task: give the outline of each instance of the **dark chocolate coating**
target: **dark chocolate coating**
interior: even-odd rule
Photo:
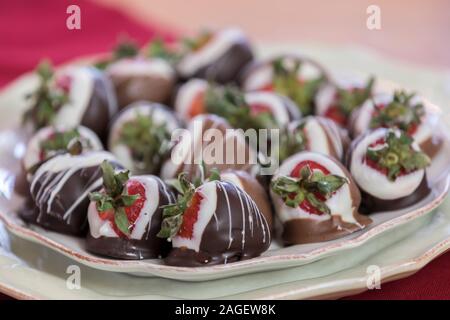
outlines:
[[[32,200],[35,206],[32,210],[30,201],[20,215],[27,221],[39,225],[47,229],[62,233],[76,235],[84,235],[87,229],[87,210],[89,203],[89,199],[87,193],[74,209],[70,215],[64,220],[64,216],[69,208],[84,194],[89,186],[102,177],[102,172],[100,166],[85,167],[75,171],[71,175],[56,194],[54,200],[48,205],[52,191],[57,184],[51,184],[60,180],[61,176],[58,176],[62,171],[56,172],[44,172],[40,177],[35,177],[36,181],[34,186],[30,191]],[[47,190],[50,192],[43,192],[43,197],[38,197],[42,192]],[[116,167],[121,169],[120,165],[112,163]],[[68,167],[64,171],[68,171],[72,167]],[[91,190],[96,191],[101,187]]]
[[[185,247],[172,249],[165,261],[169,265],[196,267],[223,264],[252,258],[258,256],[269,248],[271,240],[270,230],[264,215],[257,209],[256,205],[249,195],[231,183],[220,181],[215,181],[216,185],[217,199],[217,204],[215,210],[217,221],[213,215],[205,228],[201,239],[199,253]],[[241,201],[243,201],[244,212],[242,212]],[[227,201],[227,195],[230,205],[228,209]],[[250,215],[254,221],[250,223]],[[246,200],[248,200],[249,206],[246,205]]]
[[[362,200],[361,207],[360,209],[361,213],[368,214],[376,212],[388,211],[392,211],[406,208],[407,207],[416,204],[427,196],[428,196],[431,191],[430,187],[428,185],[426,174],[425,174],[420,184],[416,190],[411,194],[407,196],[396,199],[390,200],[381,199],[376,197],[369,194],[363,190],[361,190]]]
[[[169,195],[168,198],[163,188],[163,183],[159,178],[155,177],[159,183],[159,204],[157,209],[152,216],[150,224],[146,226],[146,231],[142,239],[131,239],[119,237],[103,237],[95,238],[89,233],[87,238],[86,249],[93,253],[114,258],[132,260],[157,258],[166,256],[171,247],[170,241],[156,236],[161,228],[163,208],[160,207],[174,202],[174,197],[170,190],[166,189]],[[147,201],[154,201],[154,199],[147,199]]]
[[[161,239],[165,243],[158,244],[145,240],[141,240],[122,238],[116,238],[106,237],[94,238],[89,232],[86,239],[86,249],[91,252],[102,256],[126,260],[136,260],[156,258],[166,256],[168,251],[170,250],[170,244],[167,240]]]
[[[269,200],[270,198],[268,194],[264,188],[256,178],[251,175],[247,172],[238,170],[226,170],[224,173],[233,175],[241,182],[242,188],[255,202],[260,211],[264,215],[269,226],[270,230],[272,230],[273,213],[272,206]]]
[[[117,111],[117,101],[112,84],[109,79],[98,70],[90,67],[92,75],[94,78],[93,92],[83,116],[80,124],[89,128],[97,134],[104,143],[107,138],[110,119],[114,116]]]
[[[50,192],[41,200],[35,203],[38,210],[35,223],[47,229],[68,234],[81,235],[85,233],[87,223],[87,210],[89,203],[89,198],[86,196],[71,214],[69,219],[65,220],[63,217],[66,211],[79,197],[85,191],[86,186],[91,184],[103,175],[99,166],[83,168],[72,175],[57,194],[48,211],[47,206],[47,202],[50,196]],[[56,178],[59,172],[54,173],[46,172],[39,179],[36,183],[34,190],[31,190],[32,198],[37,201],[36,197],[40,190],[46,187],[45,180],[50,177],[50,181]]]
[[[248,63],[252,61],[254,57],[250,44],[246,42],[239,42],[234,44],[215,61],[214,62],[199,69],[192,75],[183,79],[184,80],[194,77],[201,78],[223,84],[237,81],[240,73]]]
[[[118,102],[119,108],[123,108],[132,103],[138,101],[143,100],[161,103],[168,103],[176,81],[175,76],[171,79],[154,75],[119,75],[107,70],[106,73],[111,80],[114,86]]]

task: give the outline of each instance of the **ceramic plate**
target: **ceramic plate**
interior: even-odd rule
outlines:
[[[0,220],[0,292],[21,299],[206,299],[292,299],[337,298],[367,290],[368,269],[378,268],[382,288],[385,282],[407,276],[415,272],[439,255],[450,249],[450,204],[447,200],[444,207],[375,238],[356,248],[309,264],[297,267],[203,282],[190,282],[158,278],[140,278],[121,273],[106,272],[80,265],[80,290],[69,290],[66,284],[68,277],[67,268],[76,264],[73,260],[58,253],[51,249],[7,233]]]
[[[36,79],[32,76],[26,75],[7,87],[0,96],[0,109],[3,115],[0,120],[0,149],[3,156],[0,162],[0,183],[2,190],[2,198],[0,202],[0,216],[9,230],[17,236],[45,246],[61,253],[84,265],[102,270],[131,273],[144,276],[152,276],[189,281],[200,281],[216,279],[258,272],[297,267],[350,251],[366,243],[427,214],[437,207],[444,199],[449,187],[448,167],[432,168],[432,193],[425,199],[411,207],[403,210],[388,212],[383,212],[372,215],[373,224],[367,229],[337,240],[322,243],[292,246],[285,248],[281,248],[274,244],[271,249],[260,257],[245,261],[225,265],[197,268],[189,268],[165,266],[158,260],[124,261],[101,258],[86,252],[83,239],[76,238],[46,231],[38,227],[25,225],[17,216],[15,211],[21,203],[13,194],[11,186],[14,181],[14,172],[18,170],[18,160],[23,151],[23,137],[17,128],[24,105],[22,97],[34,87]],[[443,157],[449,159],[450,155],[446,149]],[[333,68],[333,63],[328,66]]]

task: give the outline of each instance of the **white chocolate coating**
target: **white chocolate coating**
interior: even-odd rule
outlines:
[[[247,42],[247,38],[241,30],[234,28],[227,28],[214,33],[212,37],[203,47],[196,51],[189,53],[183,57],[177,66],[178,72],[184,77],[188,77],[193,75],[201,68],[209,65],[218,59],[227,52],[227,50],[237,43],[243,43]]]
[[[372,117],[376,105],[382,104],[387,105],[393,100],[393,93],[379,93],[373,97],[373,100],[368,100],[364,103],[354,119],[352,126],[354,137],[364,133],[369,130]],[[412,104],[423,103],[425,108],[425,115],[420,125],[419,124],[416,131],[412,136],[413,138],[419,145],[431,138],[432,138],[434,129],[439,124],[439,116],[429,104],[429,103],[419,96],[415,96],[411,101]]]
[[[320,153],[331,156],[334,156],[333,151],[334,150],[338,159],[342,159],[344,151],[341,136],[339,129],[335,123],[327,119],[313,116],[309,116],[301,120],[306,122],[304,129],[305,135],[308,142],[307,149],[310,151]],[[299,122],[294,122],[290,125],[296,126]]]
[[[387,176],[375,169],[367,165],[364,161],[367,149],[371,144],[386,136],[388,129],[380,128],[366,136],[357,144],[352,152],[352,155],[350,165],[350,170],[359,187],[371,195],[381,199],[390,200],[396,199],[410,195],[418,188],[425,174],[425,169],[418,170],[408,174],[397,177],[394,181],[390,181]],[[418,150],[419,150],[418,146],[414,142],[413,147]],[[397,135],[400,133],[396,131]]]
[[[365,84],[360,78],[343,76],[339,76],[334,79],[335,84],[327,82],[322,85],[319,89],[315,98],[315,110],[317,115],[323,116],[329,108],[335,101],[335,97],[337,92],[336,85],[340,88],[346,90],[350,90],[356,88],[364,88]]]
[[[263,236],[262,243],[270,242],[270,234],[269,227],[265,218],[249,195],[237,186],[230,182],[221,181],[211,181],[200,186],[196,191],[200,193],[203,197],[200,203],[200,208],[198,214],[198,219],[193,226],[193,233],[192,238],[187,238],[177,235],[172,240],[174,248],[184,247],[199,252],[203,236],[205,229],[210,222],[215,224],[219,231],[219,221],[225,221],[228,226],[229,239],[228,246],[228,250],[236,239],[233,239],[233,230],[237,229],[242,230],[242,235],[240,247],[244,250],[246,245],[246,230],[250,231],[250,236],[253,237],[254,227],[257,226],[261,229]],[[242,214],[242,224],[237,226],[233,219],[233,209],[229,192],[231,192],[238,196],[239,200],[240,211]],[[227,209],[228,217],[217,218],[217,205],[225,205]],[[218,192],[222,193],[225,199],[225,203],[218,204]]]
[[[97,151],[95,152],[89,152],[81,155],[73,156],[69,154],[64,154],[51,159],[42,164],[36,172],[30,187],[31,193],[35,195],[34,200],[39,207],[44,199],[47,199],[47,212],[51,212],[51,208],[56,197],[73,174],[84,168],[99,166],[104,160],[115,161],[115,157],[111,153],[103,151]],[[64,219],[70,219],[71,214],[76,207],[94,190],[98,189],[102,183],[102,179],[100,178],[85,187],[84,191],[72,205],[66,211],[64,215]],[[41,186],[38,192],[34,192],[38,181],[46,172],[58,174],[54,175],[48,174],[46,179],[41,182]]]
[[[259,90],[271,84],[274,77],[273,68],[270,62],[268,62],[253,70],[251,72],[246,78],[243,87],[245,91],[252,91]],[[298,79],[307,81],[319,78],[321,75],[321,70],[316,66],[308,61],[304,61],[301,66],[298,72]],[[290,57],[285,57],[286,64],[287,68],[290,65],[294,66],[294,60]]]
[[[290,104],[285,103],[280,96],[274,93],[270,92],[259,91],[259,92],[254,91],[249,93],[245,94],[245,99],[248,105],[259,104],[268,107],[270,111],[278,125],[283,126],[287,125],[292,119],[300,119],[300,113],[296,107],[292,106],[292,109]]]
[[[35,165],[41,161],[40,157],[41,149],[40,144],[47,139],[50,135],[56,131],[60,132],[65,130],[62,128],[56,128],[50,126],[39,129],[36,133],[29,141],[27,145],[25,154],[23,160],[25,170],[28,170]],[[103,150],[102,144],[96,134],[91,130],[80,125],[77,129],[81,137],[89,141],[90,145],[89,151],[98,151]]]
[[[130,235],[130,238],[139,240],[148,238],[148,232],[146,236],[144,232],[148,231],[154,214],[160,205],[159,185],[163,185],[163,190],[166,190],[166,196],[168,199],[172,199],[163,182],[158,177],[147,175],[135,176],[130,179],[140,182],[144,188],[146,200],[139,215],[134,224],[133,230]],[[88,211],[88,220],[90,229],[90,233],[94,238],[107,237],[118,238],[119,236],[114,230],[112,226],[112,222],[108,220],[102,220],[99,216],[95,202],[91,202]]]
[[[174,79],[175,73],[173,69],[168,62],[162,59],[158,58],[149,59],[137,58],[132,59],[121,59],[114,63],[109,66],[106,71],[107,74],[122,76],[144,76],[164,78],[170,80]]]
[[[327,220],[332,218],[332,216],[340,216],[343,222],[358,224],[354,216],[355,209],[349,185],[346,183],[333,194],[325,203],[330,209],[332,215],[324,214],[320,215],[312,214],[304,210],[300,207],[292,208],[286,205],[280,197],[271,191],[271,195],[276,212],[282,223],[286,222],[293,219],[306,218],[321,221]],[[273,180],[274,180],[281,176],[289,176],[293,170],[300,162],[309,160],[316,162],[325,167],[332,174],[338,175],[344,177],[348,177],[342,169],[336,162],[336,161],[322,154],[311,152],[301,152],[285,160],[275,176],[274,174]]]
[[[192,79],[187,82],[181,86],[176,96],[174,107],[175,111],[180,115],[181,119],[186,120],[190,120],[189,112],[193,101],[199,94],[206,92],[208,85],[207,81],[200,79]]]

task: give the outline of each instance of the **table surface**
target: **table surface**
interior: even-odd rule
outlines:
[[[249,0],[243,1],[229,0],[225,2],[215,2],[213,7],[208,0],[166,0],[162,1],[144,0],[114,0],[76,1],[82,12],[82,31],[68,31],[65,26],[66,10],[71,1],[30,0],[0,1],[0,80],[0,87],[20,74],[33,68],[42,57],[50,57],[58,64],[80,55],[101,52],[111,49],[119,32],[125,32],[142,44],[155,34],[170,38],[178,32],[188,33],[202,26],[218,27],[231,24],[240,26],[258,41],[314,41],[357,44],[371,47],[387,55],[424,65],[450,69],[450,42],[448,36],[450,29],[450,1],[441,0],[423,1],[394,1],[380,0],[376,2],[381,6],[382,30],[370,31],[365,27],[366,9],[370,2],[351,0],[339,1],[339,5],[326,1],[316,2],[312,5],[300,0],[278,1],[276,6],[262,5],[260,1]],[[411,277],[383,285],[381,289],[354,296],[349,299],[450,299],[450,254],[445,254]],[[0,294],[0,300],[8,298]]]

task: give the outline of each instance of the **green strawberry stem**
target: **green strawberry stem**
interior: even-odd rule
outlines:
[[[387,170],[387,176],[389,180],[393,181],[404,172],[409,173],[417,170],[426,168],[431,162],[429,157],[421,151],[416,150],[412,147],[413,139],[401,130],[399,137],[394,131],[390,130],[386,136],[386,143],[380,147],[377,145],[368,148],[366,154],[367,158],[376,163],[381,168]]]
[[[331,174],[327,175],[319,171],[312,171],[308,165],[301,169],[300,176],[299,178],[295,178],[284,176],[278,178],[271,183],[271,188],[274,193],[280,196],[286,205],[293,208],[297,208],[306,199],[310,204],[321,212],[329,214],[331,213],[329,208],[325,202],[335,192],[347,182],[346,178],[336,175]]]
[[[184,47],[187,52],[191,51],[195,51],[199,49],[203,46],[213,37],[213,33],[211,31],[207,30],[202,30],[196,37],[192,38],[184,38],[182,41]]]
[[[183,215],[187,208],[191,205],[191,201],[195,193],[196,188],[208,181],[213,181],[220,180],[220,172],[214,168],[210,170],[210,176],[199,181],[198,179],[194,184],[187,178],[187,174],[183,172],[179,174],[178,179],[170,184],[177,190],[179,194],[175,203],[163,206],[163,219],[160,232],[156,235],[161,238],[166,238],[170,241],[175,236],[176,236],[183,223]],[[205,165],[202,161],[201,170],[206,173]]]
[[[135,201],[139,198],[139,195],[128,195],[126,184],[129,179],[129,170],[116,173],[113,166],[106,160],[102,162],[101,167],[103,174],[103,190],[99,192],[93,192],[89,194],[90,200],[96,202],[96,207],[99,212],[114,211],[114,221],[119,230],[126,235],[130,235],[130,228],[131,226],[125,211],[125,208],[133,205]]]
[[[38,129],[51,124],[60,108],[70,100],[67,94],[61,90],[51,87],[52,81],[54,77],[54,74],[52,66],[49,61],[43,61],[36,67],[36,74],[38,75],[40,83],[36,91],[26,96],[26,98],[32,100],[32,107],[25,112],[22,119],[23,122],[32,122],[37,130]]]
[[[147,46],[147,56],[151,58],[159,58],[165,60],[171,64],[175,64],[181,59],[181,55],[180,53],[173,50],[169,49],[163,40],[159,38],[157,38],[150,42]]]
[[[273,80],[273,85],[276,92],[289,97],[295,102],[304,116],[309,115],[313,113],[314,98],[321,84],[325,81],[325,77],[322,75],[316,79],[300,82],[298,75],[302,62],[298,60],[295,61],[293,67],[286,67],[283,58],[279,58],[274,60],[272,64],[274,73]]]
[[[82,153],[83,149],[83,145],[89,146],[89,141],[81,137],[78,129],[75,128],[70,130],[64,131],[56,132],[48,139],[40,142],[40,148],[47,154],[56,152],[61,151],[69,152],[73,155],[77,155]]]
[[[421,123],[421,120],[425,113],[424,107],[422,103],[417,103],[413,104],[412,100],[415,95],[414,93],[409,94],[404,91],[396,91],[394,94],[393,100],[386,106],[377,109],[377,113],[371,120],[370,127],[375,128],[382,127],[393,128],[395,127],[407,131],[413,125],[417,125]]]
[[[96,68],[103,70],[112,63],[119,60],[123,58],[131,58],[137,56],[139,52],[139,48],[137,44],[133,40],[127,39],[123,39],[119,41],[119,42],[113,50],[110,57],[106,59],[100,61],[95,64]]]
[[[290,156],[306,149],[307,141],[306,136],[304,132],[304,128],[307,122],[301,122],[297,127],[290,131],[289,128],[280,128],[280,135],[278,153],[279,161],[280,163]]]
[[[251,114],[251,110],[250,107],[245,100],[244,93],[237,88],[232,86],[221,87],[213,85],[209,85],[205,98],[206,111],[209,113],[215,114],[224,118],[235,128],[246,130],[249,129],[269,129],[278,127],[272,115],[266,111],[255,115]]]
[[[373,88],[375,81],[375,77],[370,77],[367,82],[365,87],[362,89],[349,90],[338,88],[337,90],[338,96],[338,100],[337,105],[339,109],[344,115],[348,116],[354,110],[358,107],[362,105],[372,94]]]
[[[153,173],[157,171],[162,161],[170,149],[170,133],[167,128],[166,123],[160,124],[156,124],[153,120],[153,116],[152,114],[145,116],[141,114],[137,113],[135,119],[132,120],[125,123],[122,128],[119,137],[119,142],[125,145],[130,149],[132,157],[136,162],[137,170],[144,172]]]
[[[186,210],[190,205],[195,192],[195,186],[187,179],[187,175],[184,172],[179,175],[177,180],[178,184],[177,190],[180,192],[175,203],[163,206],[163,220],[161,225],[161,229],[157,235],[158,237],[162,238],[166,238],[170,241],[178,232],[182,225],[183,221],[183,215]]]

